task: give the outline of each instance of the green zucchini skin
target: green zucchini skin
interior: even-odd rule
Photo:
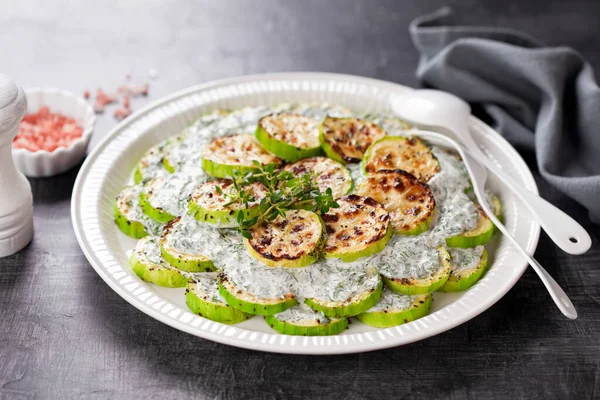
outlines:
[[[383,280],[388,288],[394,292],[409,295],[419,295],[431,293],[437,290],[447,282],[451,269],[449,252],[444,247],[440,246],[437,249],[441,265],[441,268],[433,274],[424,278],[391,278],[383,277]]]
[[[410,306],[406,309],[399,309],[387,308],[382,311],[378,311],[372,312],[368,311],[356,316],[357,319],[363,323],[374,327],[385,328],[396,326],[416,320],[428,314],[432,306],[433,296],[429,294],[417,296]]]
[[[139,184],[142,182],[143,178],[143,176],[140,168],[138,164],[134,170],[133,178],[135,184]]]
[[[176,167],[172,166],[168,159],[166,157],[162,159],[162,163],[165,169],[170,173],[174,173],[176,169],[174,168]]]
[[[153,207],[148,200],[143,190],[140,194],[139,205],[143,212],[150,218],[158,222],[163,223],[168,223],[176,217],[163,210]]]
[[[179,216],[168,223],[163,229],[163,233],[160,240],[160,248],[162,257],[172,266],[181,270],[188,272],[206,272],[215,271],[216,268],[210,259],[205,256],[197,254],[189,254],[180,252],[168,246],[168,237],[177,226],[180,220]]]
[[[322,127],[320,127],[319,130],[319,136],[321,143],[321,147],[326,156],[342,164],[342,165],[346,165],[347,161],[340,155],[334,150],[330,144],[325,138]]]
[[[446,239],[446,246],[453,248],[470,248],[487,244],[491,239],[497,230],[495,226],[486,214],[478,206],[479,220],[476,226],[472,229],[459,235],[452,237]],[[503,210],[502,205],[497,196],[493,196],[491,200],[492,204],[489,204],[494,211],[495,216],[502,222],[503,220]]]
[[[446,238],[446,246],[454,248],[470,248],[487,244],[492,237],[496,229],[494,225],[483,211],[479,209],[479,220],[476,226],[472,229],[456,236]]]
[[[350,299],[350,302],[346,301],[340,302],[328,302],[313,298],[306,299],[304,303],[314,310],[319,311],[331,318],[338,318],[351,317],[362,313],[375,305],[381,298],[383,291],[383,283],[380,279],[378,286],[370,291],[361,294],[359,300]]]
[[[212,301],[208,296],[204,296],[195,289],[195,283],[191,281],[187,283],[186,294],[186,304],[191,311],[195,314],[214,321],[226,324],[235,324],[246,320],[252,317],[252,315],[247,314],[225,303],[217,302]]]
[[[221,295],[229,305],[248,314],[259,315],[273,315],[281,312],[297,304],[296,298],[290,295],[282,299],[260,299],[248,293],[246,293],[236,289],[230,282],[228,282],[226,277],[221,276],[221,280],[218,287]],[[247,298],[247,299],[240,298],[243,296]]]
[[[458,271],[452,270],[446,283],[437,290],[441,292],[459,292],[470,288],[478,282],[484,274],[487,268],[488,255],[486,250],[484,249],[479,262],[477,266],[467,271]]]
[[[233,212],[230,210],[209,210],[200,206],[191,199],[188,204],[188,209],[190,214],[199,221],[217,225],[221,227],[237,227],[238,225],[236,218],[238,211]],[[248,219],[259,215],[259,207],[253,207],[251,208],[242,210]]]
[[[218,163],[207,159],[202,157],[202,167],[206,173],[214,177],[219,178],[229,178],[233,176],[236,171],[242,174],[246,174],[250,172],[257,172],[256,168],[248,166],[232,165]]]
[[[324,324],[312,325],[307,326],[288,321],[281,321],[274,315],[272,316],[265,316],[266,323],[273,329],[279,333],[287,335],[304,336],[323,336],[336,335],[344,331],[348,325],[348,319],[344,318],[333,318],[328,322]]]
[[[253,162],[257,162],[262,165],[273,165],[278,166],[282,164],[282,160],[265,150],[260,144],[254,135],[246,134],[236,134],[218,137],[214,139],[204,147],[201,154],[202,166],[206,173],[214,177],[221,178],[229,178],[233,176],[236,171],[243,174],[258,171]]]
[[[320,145],[309,148],[302,148],[275,138],[261,125],[262,118],[256,128],[255,136],[263,148],[284,160],[291,162],[295,162],[302,159],[318,156],[322,154],[322,150]]]
[[[115,204],[114,212],[115,218],[115,222],[117,226],[123,233],[132,238],[139,239],[148,236],[144,226],[141,222],[128,220],[121,212],[117,205]]]
[[[391,238],[393,229],[389,224],[387,230],[383,237],[379,240],[370,244],[368,247],[362,250],[353,252],[329,252],[324,254],[325,258],[338,258],[342,261],[347,262],[352,262],[364,257],[367,257],[374,254],[381,252],[385,247]]]
[[[143,280],[160,286],[174,288],[185,287],[187,283],[187,278],[177,269],[167,265],[160,265],[151,263],[140,259],[134,250],[130,258],[130,265],[135,274]]]

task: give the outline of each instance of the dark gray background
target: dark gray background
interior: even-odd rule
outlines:
[[[580,314],[578,321],[568,321],[558,312],[535,274],[529,270],[504,298],[479,317],[448,332],[408,346],[370,353],[330,357],[289,356],[252,352],[209,342],[174,330],[141,313],[120,298],[97,276],[79,249],[71,227],[69,204],[76,170],[52,178],[31,180],[35,207],[35,238],[23,252],[0,260],[0,399],[9,398],[299,398],[450,398],[540,398],[573,399],[600,398],[600,250],[597,225],[591,224],[582,208],[544,183],[535,170],[533,154],[523,154],[534,173],[542,195],[575,217],[591,232],[595,244],[587,255],[576,257],[564,255],[543,234],[535,255],[570,295]],[[172,91],[212,79],[252,73],[297,70],[327,71],[364,75],[414,86],[417,57],[406,29],[410,19],[450,3],[459,23],[486,24],[522,29],[551,45],[573,46],[600,69],[600,2],[594,0],[526,2],[492,1],[323,1],[140,1],[68,4],[72,2],[40,1],[1,2],[0,11],[0,69],[25,87],[48,86],[70,89],[78,93],[101,86],[109,91],[122,83],[127,72],[135,82],[143,82],[152,67],[160,74],[151,84],[149,99],[136,99],[134,109]],[[96,143],[115,123],[110,114],[100,117],[92,144]]]

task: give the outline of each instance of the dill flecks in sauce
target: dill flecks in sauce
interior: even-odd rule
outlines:
[[[304,304],[301,303],[295,306],[275,315],[277,319],[283,322],[305,322],[314,321],[320,324],[326,324],[330,322],[329,318],[325,316],[322,312],[318,312],[313,310]]]
[[[217,273],[212,273],[201,273],[193,274],[192,277],[193,280],[196,284],[196,291],[207,297],[203,298],[213,303],[227,304],[224,298],[220,294],[218,290],[218,280]]]
[[[159,205],[171,214],[181,216],[181,220],[167,239],[170,247],[179,252],[208,257],[228,278],[234,285],[260,298],[274,298],[293,293],[301,304],[305,298],[316,298],[327,301],[343,301],[361,292],[377,287],[380,280],[378,272],[387,277],[422,277],[441,267],[435,246],[444,243],[445,238],[458,234],[475,226],[478,218],[476,208],[464,191],[470,184],[466,169],[459,158],[434,145],[431,150],[440,163],[440,171],[428,183],[432,190],[437,204],[434,220],[429,230],[418,236],[394,235],[384,250],[376,255],[350,263],[334,259],[321,259],[309,267],[291,269],[266,267],[248,254],[238,231],[201,223],[187,213],[187,201],[192,190],[198,185],[210,179],[202,170],[200,154],[205,145],[216,137],[231,134],[253,134],[259,118],[277,112],[293,112],[320,120],[326,117],[349,117],[355,114],[341,107],[323,104],[281,104],[274,107],[259,106],[246,108],[230,112],[217,111],[200,118],[180,135],[162,142],[160,154],[152,157],[143,173],[144,181],[154,178],[166,180],[151,196],[152,205]],[[381,126],[390,135],[407,135],[409,126],[401,121],[381,115],[358,116],[370,120]],[[398,308],[411,301],[412,296],[405,296],[386,291],[380,303],[374,307],[373,311],[392,306]],[[155,224],[148,232],[159,236],[162,225],[154,223],[141,212],[135,198],[132,202],[131,216],[145,224]],[[278,319],[298,320],[314,313],[302,304],[278,315]],[[189,275],[206,284],[206,290],[216,294],[214,274],[201,279],[206,273]],[[356,186],[364,179],[361,164],[348,164],[348,168]],[[164,263],[157,243],[153,237],[146,247],[153,260]],[[468,255],[476,258],[478,249],[459,254],[453,249],[450,253],[464,261]],[[162,162],[162,156],[176,170],[173,174],[166,174]],[[134,189],[139,193],[140,185]]]
[[[476,246],[476,247],[464,249],[456,248],[449,248],[448,251],[450,255],[451,266],[453,271],[457,271],[469,269],[474,268],[479,264],[481,257],[485,248],[484,246]]]
[[[394,310],[396,311],[408,309],[415,300],[417,296],[406,295],[398,293],[392,292],[391,290],[385,289],[383,293],[382,297],[378,303],[367,311],[372,312],[378,312],[386,310]]]
[[[134,185],[124,188],[119,194],[117,198],[117,205],[125,218],[130,221],[142,223],[147,233],[151,235],[160,235],[164,225],[152,220],[143,213],[139,205],[139,196],[143,186],[141,185]]]

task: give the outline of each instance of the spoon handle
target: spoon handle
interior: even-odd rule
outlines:
[[[527,189],[503,171],[493,164],[491,160],[480,151],[466,150],[465,151],[478,162],[483,165],[516,194],[521,200],[530,210],[540,225],[557,246],[567,253],[577,255],[585,253],[591,246],[591,238],[585,229],[575,220],[554,205]]]
[[[538,261],[523,248],[519,244],[500,221],[495,217],[493,212],[483,201],[482,203],[484,210],[488,216],[505,237],[507,237],[518,251],[525,257],[530,265],[537,274],[551,296],[556,305],[565,316],[570,319],[576,319],[578,315],[574,305],[564,291],[546,270],[540,265]]]

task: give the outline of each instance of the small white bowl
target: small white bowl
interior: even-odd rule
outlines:
[[[96,121],[96,116],[92,107],[86,100],[68,91],[57,89],[33,88],[25,90],[27,101],[27,114],[37,112],[41,107],[46,106],[53,112],[57,112],[74,119],[83,129],[82,136],[74,141],[67,147],[60,147],[53,151],[39,150],[34,152],[24,149],[13,147],[12,152],[15,166],[25,175],[29,177],[48,177],[64,172],[78,164],[84,158]]]

